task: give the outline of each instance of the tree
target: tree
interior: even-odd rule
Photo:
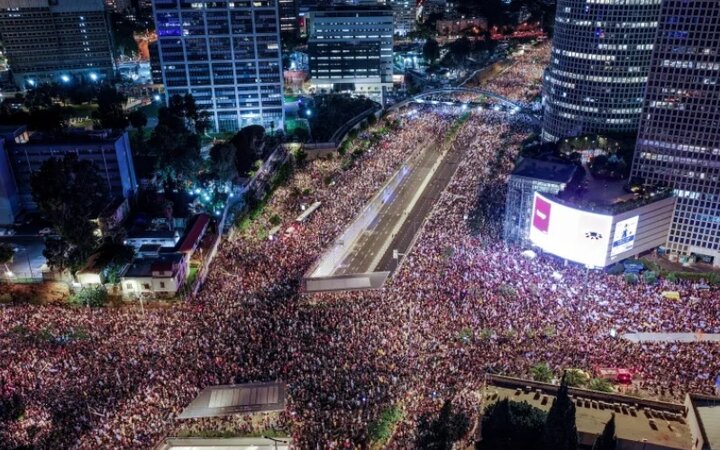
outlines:
[[[226,181],[232,181],[238,174],[236,163],[237,149],[233,144],[226,142],[225,143],[217,144],[212,147],[210,151],[211,165],[211,170],[219,180]]]
[[[488,406],[483,414],[481,427],[482,433],[482,439],[476,446],[477,450],[543,450],[541,441],[543,429],[546,418],[546,413],[540,409],[533,406],[526,402],[518,402],[505,399]]]
[[[137,131],[139,135],[142,135],[144,127],[147,125],[148,121],[147,115],[141,110],[135,110],[128,114],[128,119],[130,123]]]
[[[77,270],[94,249],[97,243],[94,233],[96,227],[92,221],[107,203],[108,195],[107,182],[98,173],[97,169],[91,161],[79,160],[76,154],[68,154],[63,159],[51,158],[45,161],[31,177],[32,195],[40,210],[52,224],[59,234],[59,239],[47,239],[45,252],[49,265],[55,268]]]
[[[0,389],[0,423],[15,421],[19,419],[25,412],[25,402],[18,392],[4,393],[4,389]]]
[[[70,302],[80,306],[97,307],[104,306],[107,301],[107,290],[102,286],[96,286],[92,287],[84,287],[70,298]]]
[[[451,43],[449,51],[451,55],[456,63],[461,63],[470,53],[471,47],[471,43],[469,39],[465,36]]]
[[[561,450],[576,450],[578,445],[578,436],[575,419],[575,406],[569,396],[568,386],[564,376],[556,395],[555,400],[548,413],[547,419],[543,431],[543,443],[546,449]]]
[[[423,57],[427,60],[432,64],[439,59],[440,55],[440,48],[438,42],[434,39],[428,38],[424,44],[422,49]]]
[[[547,363],[543,362],[544,363],[539,363],[531,367],[530,371],[533,378],[533,380],[545,383],[547,383],[551,381],[554,375]]]
[[[437,419],[431,420],[430,416],[426,414],[422,415],[419,420],[416,446],[418,449],[437,450],[450,450],[454,442],[460,439],[467,433],[469,426],[469,418],[462,412],[454,412],[452,404],[450,400],[446,400],[443,405]]]
[[[593,445],[592,450],[615,450],[617,443],[615,432],[615,414],[612,412],[610,420],[606,423],[604,428],[602,434],[598,436]]]
[[[13,248],[9,245],[2,243],[4,244],[0,244],[0,264],[5,264],[9,263],[12,259],[14,255],[14,253]]]
[[[104,84],[100,89],[98,93],[98,109],[92,113],[92,115],[95,129],[105,129],[124,130],[128,125],[128,119],[123,108],[123,106],[128,99],[113,86],[109,84]]]
[[[205,116],[197,111],[191,96],[189,94],[184,97],[177,95],[172,96],[167,107],[161,107],[158,114],[158,124],[153,131],[149,143],[156,156],[156,172],[168,189],[177,183],[188,180],[193,180],[197,177],[201,162],[200,151],[200,139],[196,130],[205,126],[201,116]]]
[[[135,255],[134,248],[123,244],[121,239],[108,239],[99,247],[97,255],[96,264],[103,269],[107,282],[112,283],[118,283],[120,280],[120,273],[124,267],[132,261]]]
[[[258,125],[251,125],[241,129],[230,141],[236,148],[236,162],[237,172],[242,176],[246,176],[248,172],[253,169],[253,165],[264,152],[264,141],[265,131],[263,127]]]

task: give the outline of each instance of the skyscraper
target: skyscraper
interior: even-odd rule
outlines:
[[[114,75],[113,45],[108,15],[103,0],[3,0],[0,4],[0,31],[15,83],[22,88],[31,87],[42,82],[68,82],[73,75],[90,77],[94,80]]]
[[[279,0],[279,11],[280,29],[284,36],[290,36],[297,37],[299,33],[299,26],[298,22],[299,18],[298,13],[298,5],[297,0]]]
[[[673,187],[678,198],[668,243],[670,250],[682,255],[694,254],[709,262],[720,266],[720,4],[716,1],[677,0],[664,0],[653,55],[632,170],[632,175],[651,183],[665,183]]]
[[[562,138],[590,133],[631,133],[637,130],[653,45],[656,32],[661,0],[630,0],[626,1],[594,0],[558,0],[551,60],[544,77],[544,96],[543,140],[556,141]]]
[[[416,0],[392,0],[391,3],[394,15],[395,34],[403,36],[415,30],[416,26]]]
[[[352,92],[366,96],[382,103],[386,91],[392,88],[392,60],[393,12],[389,6],[334,6],[312,11],[311,16],[308,46],[311,82],[313,87],[319,91],[333,92]]]
[[[277,0],[247,0],[200,2],[191,2],[183,0],[153,0],[153,6],[157,29],[162,73],[168,98],[175,94],[191,93],[199,106],[211,113],[211,124],[216,131],[233,131],[250,124],[259,124],[267,128],[282,128],[284,119],[282,100],[283,86],[278,10]]]

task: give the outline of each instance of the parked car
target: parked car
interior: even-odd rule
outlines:
[[[41,236],[46,236],[52,234],[53,234],[53,230],[49,227],[46,227],[39,230],[38,233]]]
[[[11,228],[0,228],[0,236],[11,236],[15,235],[15,230]]]

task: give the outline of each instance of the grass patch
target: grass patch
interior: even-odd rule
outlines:
[[[379,417],[372,423],[368,427],[369,436],[371,443],[371,448],[383,448],[394,432],[397,425],[404,417],[404,412],[398,405],[394,405],[384,410],[383,410]]]

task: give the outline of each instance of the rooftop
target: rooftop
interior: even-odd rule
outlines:
[[[690,394],[690,399],[695,410],[705,445],[702,449],[716,450],[720,450],[720,397],[713,397],[695,394]]]
[[[693,439],[691,431],[686,421],[685,407],[681,404],[661,402],[614,394],[571,388],[570,395],[576,406],[576,422],[581,444],[591,446],[597,436],[602,433],[605,424],[614,412],[616,417],[616,432],[618,441],[645,442],[654,449],[679,449],[686,450],[691,448]],[[559,386],[525,380],[493,375],[489,377],[486,393],[486,405],[507,398],[514,401],[524,401],[545,411],[549,411]],[[619,448],[633,448],[619,443]]]
[[[249,438],[231,438],[227,439],[217,438],[179,438],[173,437],[167,439],[158,446],[156,450],[289,450],[292,439],[288,438],[274,438],[274,440],[261,437]]]
[[[169,253],[167,254],[162,254],[158,257],[146,258],[136,258],[128,267],[122,276],[125,277],[139,277],[148,278],[153,276],[153,271],[171,270],[172,266],[181,262],[184,255],[176,253]]]
[[[182,239],[178,247],[177,251],[182,252],[187,252],[192,250],[199,239],[201,239],[208,225],[210,217],[206,214],[199,214],[193,219],[193,223]]]
[[[38,145],[67,145],[112,143],[116,141],[122,136],[123,132],[119,131],[105,130],[95,130],[91,131],[81,130],[71,130],[64,132],[34,132],[30,133],[28,142],[23,144],[15,144],[15,147]]]
[[[254,412],[282,411],[285,406],[285,393],[286,387],[284,383],[272,382],[265,383],[250,383],[246,384],[213,386],[205,388],[185,409],[177,418],[183,419],[207,417],[213,417]]]
[[[527,157],[521,160],[517,165],[511,175],[516,176],[566,184],[570,183],[578,174],[580,170],[579,166],[568,161],[553,157],[546,157],[542,159]]]

